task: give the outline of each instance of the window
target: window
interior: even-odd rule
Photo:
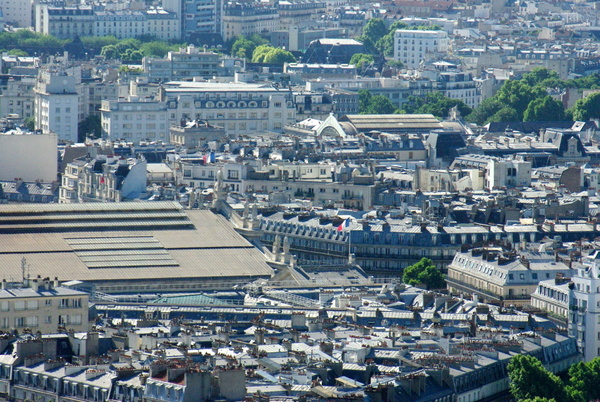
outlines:
[[[9,302],[7,301],[2,301],[0,305],[0,310],[3,311],[9,311]]]
[[[25,301],[15,301],[14,305],[14,309],[17,311],[25,310],[26,306],[26,305]]]
[[[23,317],[16,317],[15,320],[15,327],[24,327],[25,325],[25,318]]]
[[[60,308],[65,308],[69,307],[69,299],[63,298],[62,300],[61,298],[60,304]]]

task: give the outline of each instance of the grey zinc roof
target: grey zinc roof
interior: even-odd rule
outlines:
[[[183,212],[179,203],[151,203],[54,204],[48,205],[0,205],[0,229],[13,225],[3,225],[4,216],[17,212],[29,217],[33,213],[41,214],[62,212],[74,217],[70,223],[48,221],[42,225],[22,223],[21,227],[30,233],[0,233],[0,271],[3,278],[12,279],[21,277],[21,259],[25,253],[30,274],[74,280],[137,280],[179,278],[253,276],[267,276],[272,272],[261,253],[235,231],[226,219],[209,211],[202,210]],[[111,221],[87,219],[103,212],[130,220],[123,222],[117,219]],[[130,218],[137,210],[147,214],[156,211],[158,218],[139,221]],[[174,222],[182,222],[181,229],[173,229],[172,221],[161,219],[162,212],[168,214],[183,215]],[[127,231],[126,223],[131,224],[147,222],[145,230]],[[45,230],[60,227],[60,232]]]

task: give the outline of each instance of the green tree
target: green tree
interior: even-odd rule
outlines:
[[[432,261],[427,258],[422,258],[420,261],[404,269],[402,279],[405,284],[414,285],[422,284],[426,285],[427,289],[438,289],[443,288],[446,286],[444,278],[445,277],[438,268],[436,268]]]
[[[131,48],[127,48],[123,53],[122,51],[121,56],[120,58],[127,61],[140,61],[143,59],[144,55],[142,51],[135,49]]]
[[[569,385],[566,389],[570,390],[571,399],[585,401],[600,400],[600,387],[597,386],[600,384],[600,358],[596,358],[586,363],[580,362],[575,364],[570,367],[568,371],[569,377]]]
[[[35,121],[34,117],[28,117],[24,119],[24,127],[30,131],[34,131],[35,129]]]
[[[447,97],[440,92],[432,92],[423,97],[411,96],[408,98],[403,110],[407,113],[426,114],[432,114],[440,118],[446,118],[449,114],[450,108],[457,107],[462,116],[468,116],[472,111],[463,101]]]
[[[145,43],[141,44],[140,50],[144,56],[149,57],[156,57],[161,58],[167,55],[168,51],[175,51],[179,50],[179,47],[185,45],[173,45],[163,41],[153,41]]]
[[[505,106],[488,119],[488,122],[510,122],[521,121],[517,112],[514,108],[509,106]]]
[[[363,28],[362,32],[362,36],[369,38],[374,44],[389,32],[383,20],[379,18],[373,18],[368,21]]]
[[[295,62],[296,60],[294,56],[290,52],[280,48],[273,47],[269,45],[264,44],[256,47],[253,53],[252,58],[252,63],[273,63],[282,64],[286,62]]]
[[[395,113],[398,109],[394,105],[386,96],[382,95],[373,95],[367,90],[359,90],[359,113],[364,114],[391,114]]]
[[[254,51],[256,47],[257,47],[255,43],[244,37],[240,36],[235,41],[232,46],[231,55],[235,57],[239,57],[249,59],[251,59]]]
[[[362,89],[358,91],[359,105],[359,111],[361,114],[365,114],[367,109],[369,109],[372,98],[373,97],[370,91],[365,89]]]
[[[514,398],[520,401],[537,397],[550,399],[554,399],[558,401],[569,401],[565,386],[559,377],[546,370],[539,360],[529,355],[516,355],[510,361],[507,368],[510,381],[510,391]]]
[[[355,66],[360,69],[364,68],[365,67],[374,62],[374,58],[372,55],[368,54],[360,53],[355,53],[350,60],[350,64]]]
[[[103,47],[101,51],[101,55],[105,57],[107,59],[116,59],[118,58],[120,54],[116,46],[117,45],[108,45]]]
[[[269,52],[269,51],[274,48],[268,45],[264,44],[256,47],[253,52],[252,55],[251,61],[254,63],[262,63],[264,58]]]
[[[118,43],[118,39],[113,36],[104,36],[100,37],[92,36],[88,36],[86,37],[82,37],[80,38],[85,48],[89,50],[92,54],[93,53],[99,54],[102,50],[103,47],[111,45],[115,45]]]
[[[479,125],[483,125],[489,122],[489,119],[505,107],[502,103],[497,100],[497,99],[493,97],[483,100],[477,108],[473,110],[471,114],[466,117],[466,121],[473,122]]]
[[[78,142],[84,142],[87,137],[100,138],[102,134],[101,121],[100,116],[96,115],[90,115],[78,123]]]
[[[560,121],[565,119],[565,112],[562,103],[548,95],[544,97],[535,99],[530,102],[523,116],[523,121]]]
[[[380,39],[375,43],[375,46],[381,54],[382,54],[386,57],[393,57],[394,51],[394,35],[397,29],[406,29],[407,25],[403,22],[399,21],[395,21],[390,27],[387,33]]]
[[[558,80],[559,78],[558,73],[552,70],[542,67],[537,67],[522,76],[522,80],[526,83],[532,87],[538,85],[547,80]]]
[[[28,56],[28,53],[20,49],[12,49],[7,52],[10,55],[21,57],[25,57]]]
[[[391,102],[389,98],[384,95],[376,95],[371,98],[369,106],[365,114],[394,114],[398,110],[396,106]]]
[[[586,121],[590,119],[600,117],[600,92],[590,95],[577,101],[571,110],[572,115],[574,120],[582,121]]]
[[[513,108],[517,112],[517,121],[522,121],[524,112],[527,108],[530,102],[537,98],[545,97],[547,94],[544,89],[537,87],[532,87],[523,81],[519,80],[509,80],[503,84],[494,97],[500,102],[509,107]]]

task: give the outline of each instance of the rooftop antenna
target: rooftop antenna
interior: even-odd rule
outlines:
[[[22,281],[24,284],[26,277],[26,271],[27,265],[26,258],[24,257],[22,257],[21,262],[22,277]]]

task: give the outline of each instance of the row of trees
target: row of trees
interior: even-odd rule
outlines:
[[[527,355],[517,355],[510,360],[508,367],[508,373],[510,381],[510,392],[518,402],[583,402],[600,400],[600,361],[599,357],[586,363],[580,362],[573,365],[569,368],[567,377],[564,381],[556,375],[548,371],[537,358]]]
[[[0,47],[1,51],[5,51],[15,55],[24,56],[35,53],[39,54],[50,51],[54,51],[58,49],[62,49],[70,40],[62,40],[50,35],[46,35],[30,31],[30,30],[23,29],[12,32],[0,32]]]
[[[266,39],[257,34],[254,34],[249,37],[238,36],[230,43],[231,55],[234,57],[238,57],[246,59],[254,63],[274,63],[295,62],[296,60],[292,53],[283,49],[274,47],[269,45]]]
[[[391,102],[387,96],[381,95],[373,95],[367,90],[359,90],[359,113],[364,114],[432,114],[439,118],[445,118],[449,115],[450,109],[456,107],[462,116],[470,114],[472,110],[462,101],[444,96],[441,92],[432,92],[423,97],[414,96],[410,96],[401,110]]]
[[[561,102],[551,97],[548,93],[548,88],[556,88],[561,89],[566,88],[589,89],[600,88],[600,75],[595,75],[569,80],[560,80],[556,72],[545,68],[537,68],[523,75],[521,79],[515,80],[509,80],[504,83],[494,96],[483,101],[466,119],[481,125],[491,122],[516,121],[550,121],[573,120],[587,120],[591,118],[600,116],[600,94],[595,94],[579,100],[571,109],[565,110]]]
[[[114,37],[110,36],[108,37],[86,38],[81,38],[84,44],[89,43],[91,47],[97,47],[102,45],[100,54],[108,59],[119,59],[127,61],[139,61],[144,57],[164,57],[170,51],[176,51],[185,44],[172,44],[167,42],[154,40],[147,42],[137,39],[132,38],[119,40]]]
[[[119,58],[127,60],[141,60],[143,56],[162,57],[170,50],[177,50],[181,45],[158,40],[151,37],[142,37],[134,39],[126,39],[120,40],[113,36],[105,36],[103,37],[81,37],[81,42],[90,55],[102,54],[111,59]],[[0,49],[11,54],[24,56],[28,55],[57,52],[73,40],[67,39],[59,39],[53,36],[22,29],[15,32],[0,32]]]
[[[476,109],[472,110],[462,101],[446,97],[440,92],[432,92],[423,97],[410,96],[401,109],[394,105],[385,95],[372,95],[366,90],[359,91],[359,112],[364,114],[417,113],[429,113],[441,118],[446,118],[451,108],[456,107],[465,120],[481,125],[491,122],[540,121],[587,120],[600,117],[600,93],[594,93],[577,101],[571,109],[565,110],[562,103],[548,94],[547,88],[558,88],[595,89],[600,88],[600,74],[569,80],[559,80],[556,72],[543,68],[536,68],[517,80],[509,80],[504,83],[494,96],[483,101]],[[363,55],[354,55],[358,58],[362,60]]]

